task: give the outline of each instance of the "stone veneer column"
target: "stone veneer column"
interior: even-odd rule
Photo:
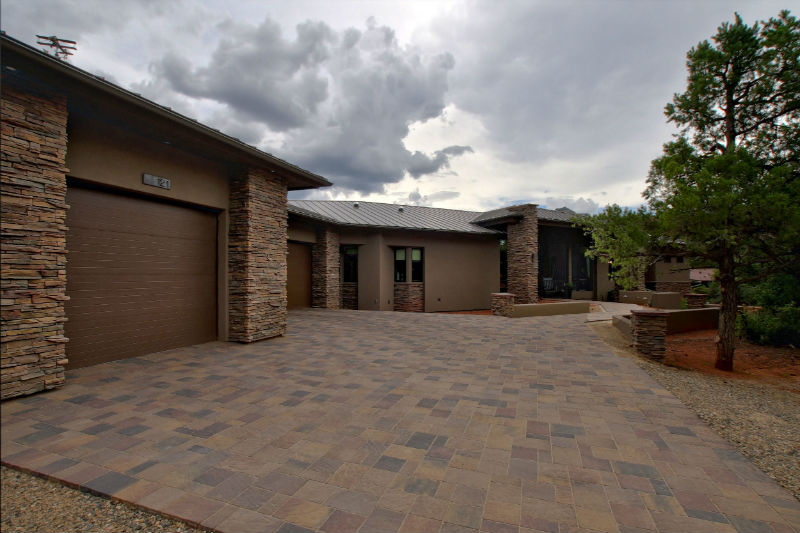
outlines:
[[[2,399],[58,387],[64,383],[66,359],[64,333],[66,290],[66,184],[67,114],[66,99],[21,86],[4,75],[0,113],[2,120],[0,196],[1,229],[0,262],[2,285],[0,303],[1,328],[0,345]]]
[[[287,184],[285,179],[264,169],[252,168],[243,175],[233,179],[230,185],[229,235],[228,244],[229,284],[229,337],[230,341],[251,342],[285,334],[287,311]]]
[[[340,252],[340,243],[339,234],[327,228],[318,228],[317,233],[317,241],[312,247],[312,307],[316,307],[332,309],[339,309],[341,305]]]
[[[665,355],[667,323],[667,312],[644,310],[631,310],[631,330],[634,348],[651,359],[661,362],[663,362]]]
[[[523,218],[517,223],[507,225],[507,265],[508,292],[515,295],[516,303],[522,304],[535,303],[538,299],[538,265],[539,261],[538,244],[538,223],[537,206],[533,204],[509,207],[511,211],[523,214]]]
[[[497,316],[512,317],[515,301],[515,295],[508,293],[491,293],[491,307],[493,315]]]

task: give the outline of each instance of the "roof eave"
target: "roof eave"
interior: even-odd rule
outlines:
[[[54,70],[65,76],[103,92],[110,94],[119,99],[170,121],[175,122],[193,131],[206,136],[268,164],[290,173],[293,177],[298,178],[300,183],[290,188],[294,190],[300,190],[331,186],[331,182],[323,177],[280,159],[199,122],[184,116],[166,107],[151,101],[142,96],[127,90],[79,68],[53,57],[9,36],[4,31],[0,36],[0,42],[22,56]]]

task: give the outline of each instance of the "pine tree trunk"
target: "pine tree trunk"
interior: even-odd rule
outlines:
[[[715,367],[720,370],[733,371],[733,366],[735,343],[735,325],[737,313],[737,293],[732,261],[723,261],[720,265],[720,281],[721,299],[720,320],[718,332],[717,349]]]

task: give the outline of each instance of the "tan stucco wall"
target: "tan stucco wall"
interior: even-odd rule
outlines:
[[[204,158],[137,135],[111,128],[99,122],[70,117],[68,124],[68,145],[66,157],[68,176],[129,191],[139,192],[221,210],[218,216],[218,327],[220,340],[226,340],[228,328],[228,272],[227,268],[229,187],[228,170],[223,166]],[[142,179],[143,172],[170,179],[171,189],[167,190],[143,184]]]
[[[316,234],[316,228],[313,224],[300,220],[298,220],[290,216],[289,220],[288,235],[288,240],[307,243],[316,243],[317,239]]]
[[[607,260],[603,258],[598,258],[596,262],[597,288],[597,299],[605,300],[608,292],[614,289],[614,283],[612,279],[609,279],[609,266]]]
[[[359,251],[359,309],[390,310],[394,309],[393,247],[424,247],[425,312],[478,309],[490,309],[491,293],[499,291],[499,239],[493,236],[475,236],[427,232],[352,230],[348,229],[340,231],[340,243],[345,244],[360,244]]]
[[[648,281],[690,281],[690,265],[688,261],[684,260],[681,264],[676,261],[676,257],[670,257],[670,262],[660,261],[656,262],[653,266],[652,271],[655,277],[652,280],[648,279]]]

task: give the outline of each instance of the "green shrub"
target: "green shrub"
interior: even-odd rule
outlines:
[[[720,303],[721,301],[720,286],[718,282],[714,281],[705,286],[706,285],[700,285],[692,288],[691,292],[699,294],[704,294],[708,295],[707,303]]]
[[[748,340],[760,344],[800,346],[800,307],[789,305],[773,308],[766,308],[761,311],[741,313],[740,322],[741,331]]]

